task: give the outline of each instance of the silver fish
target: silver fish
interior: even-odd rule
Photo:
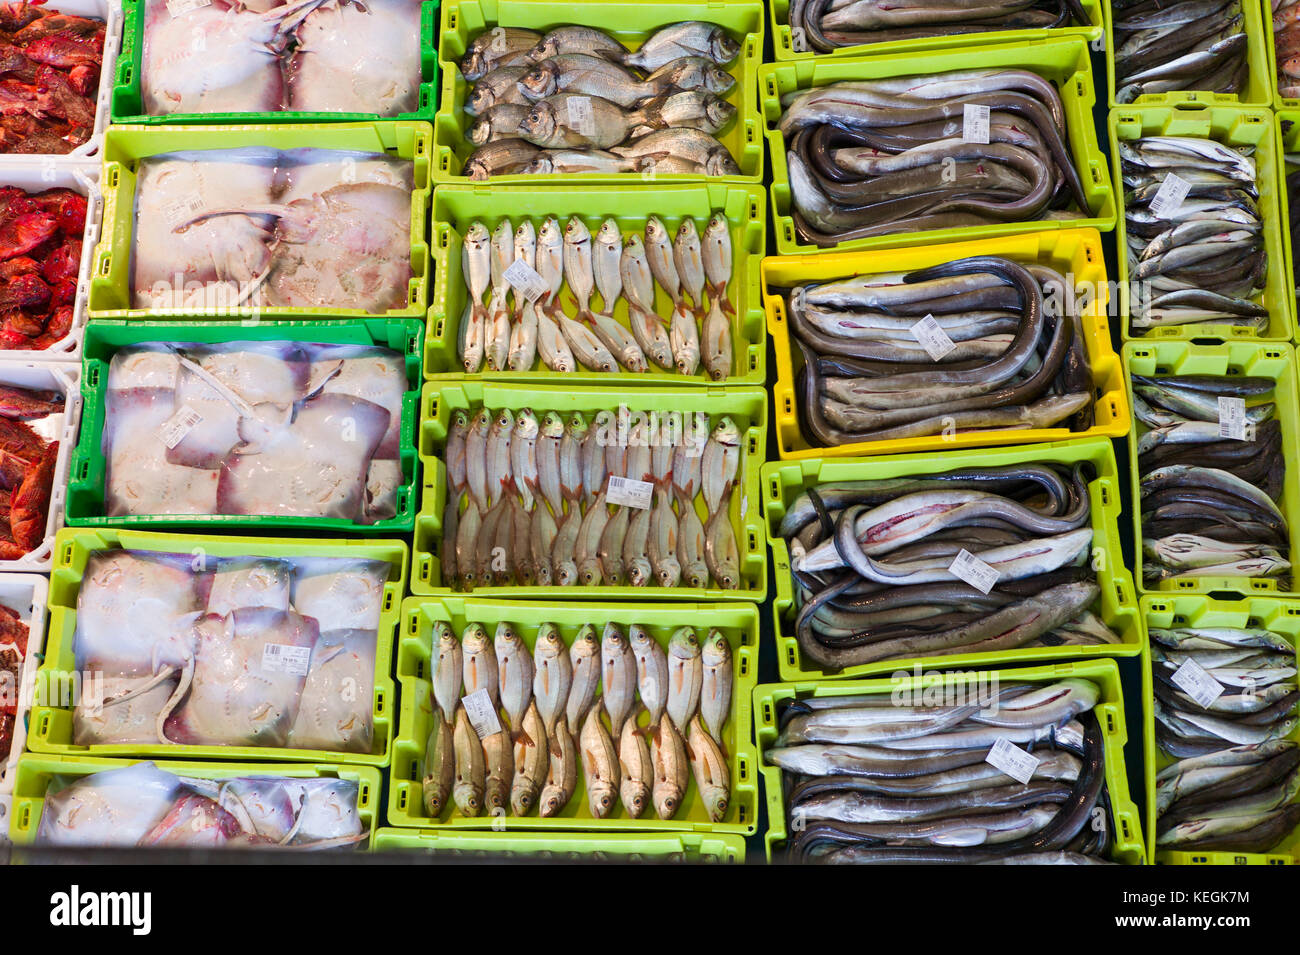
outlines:
[[[535,643],[533,660],[534,666],[533,693],[548,740],[552,736],[557,719],[562,715],[568,702],[572,679],[572,665],[568,651],[558,630],[553,624],[546,623],[539,626]]]
[[[667,653],[669,679],[666,712],[678,730],[684,734],[688,723],[698,708],[702,686],[703,668],[700,646],[694,629],[688,626],[679,628],[671,637]]]
[[[700,703],[700,715],[709,733],[718,744],[722,744],[722,730],[730,715],[732,699],[733,675],[731,646],[725,635],[719,630],[713,629],[709,633],[702,647],[701,654],[703,673]]]
[[[463,668],[462,676],[465,696],[469,696],[479,690],[486,690],[494,707],[499,707],[500,703],[497,667],[493,645],[484,628],[476,622],[466,627],[462,634]]]
[[[648,263],[654,279],[676,306],[682,303],[681,283],[675,263],[672,240],[667,229],[659,218],[652,215],[647,221],[645,232],[645,248]]]
[[[629,642],[636,666],[638,691],[641,701],[650,713],[650,728],[655,728],[666,708],[669,677],[667,657],[663,649],[649,632],[641,625],[632,625],[629,629]]]
[[[580,725],[593,701],[600,676],[600,643],[593,626],[583,625],[570,647],[569,654],[572,675],[568,700],[566,706],[566,716],[571,725]]]
[[[636,663],[627,638],[618,626],[607,622],[601,639],[602,659],[602,704],[612,727],[621,727],[633,709],[637,686]]]
[[[588,713],[582,727],[579,744],[589,811],[593,817],[598,819],[608,817],[617,806],[619,779],[617,754],[613,742],[599,717],[599,711],[593,708]]]
[[[502,622],[497,626],[494,638],[494,648],[498,672],[501,703],[507,714],[515,739],[519,738],[524,714],[532,695],[533,671],[533,661],[523,641],[508,623]]]
[[[720,65],[728,65],[740,54],[740,45],[719,25],[698,21],[686,21],[663,27],[650,36],[634,53],[623,58],[624,65],[652,71],[681,57],[692,56],[705,57]]]
[[[539,480],[537,450],[540,428],[536,417],[531,409],[525,408],[517,414],[510,444],[510,453],[514,484],[525,510],[531,510],[534,505],[534,497],[539,489]]]
[[[595,237],[593,248],[593,271],[595,284],[601,295],[603,312],[611,316],[622,290],[621,263],[623,252],[623,241],[621,231],[616,221],[612,218],[607,218],[602,224]]]

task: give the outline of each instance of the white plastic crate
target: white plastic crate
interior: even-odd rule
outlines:
[[[48,578],[40,574],[0,573],[0,603],[15,611],[30,630],[26,655],[20,670],[18,706],[11,750],[7,759],[0,769],[0,795],[12,794],[14,788],[17,762],[25,746],[29,713],[32,705],[37,672],[46,634],[48,590]],[[7,839],[8,815],[0,817],[0,831]]]

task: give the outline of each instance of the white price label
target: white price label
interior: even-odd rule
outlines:
[[[654,485],[649,482],[611,475],[608,482],[607,497],[607,503],[614,505],[621,505],[641,509],[650,509]]]
[[[193,408],[187,405],[183,406],[167,419],[159,429],[160,438],[168,450],[175,448],[203,419]]]
[[[576,95],[568,97],[566,105],[568,120],[567,124],[569,128],[580,135],[589,137],[595,135],[595,127],[594,116],[590,97]]]
[[[179,17],[198,9],[208,6],[212,0],[166,0],[165,4],[172,18]]]
[[[948,569],[954,576],[984,593],[989,593],[999,578],[999,571],[963,548]]]
[[[965,104],[963,114],[963,125],[962,140],[968,143],[988,144],[990,140],[990,106],[984,105]]]
[[[200,196],[196,195],[186,198],[182,198],[168,203],[162,210],[164,219],[173,230],[189,222],[205,210]]]
[[[994,744],[986,757],[985,761],[1023,785],[1031,780],[1039,762],[1036,757],[1016,746],[1005,737],[1000,737]]]
[[[546,282],[535,269],[522,259],[515,259],[502,273],[504,278],[514,289],[517,294],[521,295],[531,303],[534,303],[549,290]]]
[[[264,647],[262,662],[263,670],[269,672],[282,672],[294,675],[305,676],[308,672],[311,653],[311,647],[267,643]]]
[[[1173,173],[1168,173],[1156,193],[1149,206],[1150,213],[1157,218],[1167,218],[1173,215],[1179,209],[1189,193],[1192,185]]]
[[[1249,440],[1246,418],[1245,402],[1243,398],[1219,396],[1217,400],[1219,423],[1219,438],[1243,441]]]
[[[485,687],[463,697],[461,701],[471,725],[481,740],[498,733],[502,729],[498,713],[486,688]]]
[[[1225,687],[1216,680],[1195,660],[1190,658],[1171,676],[1171,681],[1188,695],[1200,706],[1207,709],[1224,691]]]
[[[923,319],[911,327],[911,333],[925,349],[932,359],[937,362],[941,360],[955,349],[955,344],[940,325],[933,315],[927,315]]]

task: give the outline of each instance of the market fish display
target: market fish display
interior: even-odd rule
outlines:
[[[736,311],[727,294],[732,268],[731,234],[725,214],[717,213],[701,232],[692,218],[684,217],[673,230],[657,216],[650,216],[644,230],[625,235],[613,217],[591,227],[575,215],[562,227],[554,216],[537,226],[525,219],[513,232],[511,220],[502,218],[492,230],[477,220],[465,231],[461,275],[470,300],[459,333],[458,352],[466,373],[541,370],[569,373],[581,366],[589,371],[643,373],[655,369],[686,376],[705,374],[713,381],[726,380],[733,368],[732,319]],[[564,302],[566,289],[576,312],[570,316]]]
[[[736,590],[745,585],[732,515],[744,473],[740,468],[744,433],[729,415],[712,421],[704,413],[603,411],[594,414],[543,412],[478,407],[453,411],[447,440],[448,494],[443,523],[442,585],[464,591],[503,586],[552,587],[618,586]]]
[[[1300,827],[1300,744],[1290,738],[1299,724],[1296,651],[1290,640],[1265,628],[1207,627],[1150,628],[1157,746],[1174,761],[1156,774],[1157,850],[1195,851],[1268,852]],[[1198,667],[1205,673],[1189,684],[1183,678]]]
[[[1112,0],[1112,24],[1115,45],[1115,95],[1117,104],[1133,103],[1143,96],[1185,90],[1241,94],[1245,89],[1249,78],[1248,43],[1241,0],[1183,0],[1173,3],[1161,3],[1156,0]]]
[[[834,864],[892,864],[981,863],[1011,859],[1030,864],[1057,864],[1078,857],[1106,860],[1115,835],[1107,791],[1103,729],[1093,711],[1100,695],[1094,683],[1074,678],[1041,685],[999,683],[996,678],[988,684],[954,687],[962,692],[944,705],[900,705],[888,695],[822,696],[789,700],[780,713],[780,736],[763,753],[764,760],[784,772],[788,859],[795,862]],[[1003,772],[993,760],[992,749],[1004,740],[1033,758],[1032,772],[1024,783]]]
[[[105,512],[108,516],[228,514],[333,518],[368,524],[396,516],[398,490],[410,482],[401,462],[403,398],[409,386],[403,354],[385,348],[286,341],[249,341],[216,344],[148,343],[119,349],[110,361],[101,448],[106,462]]]
[[[713,823],[727,817],[731,791],[730,764],[724,749],[724,731],[731,718],[733,671],[731,643],[722,630],[710,630],[702,643],[693,627],[683,626],[657,637],[647,626],[606,623],[599,633],[591,623],[580,627],[568,646],[555,624],[520,626],[501,621],[489,639],[487,627],[473,622],[463,628],[459,643],[452,627],[441,621],[434,625],[432,689],[435,704],[422,774],[423,806],[430,817],[440,818],[452,808],[463,817],[528,815],[535,809],[542,819],[565,814],[577,790],[580,768],[585,798],[576,816],[604,820],[620,813],[634,819],[652,810],[662,819],[673,819],[686,798],[693,778],[699,800]],[[479,727],[471,726],[467,708],[470,696],[482,690],[490,699],[490,713],[475,707]],[[449,723],[454,723],[451,749],[446,748]],[[511,752],[511,758],[493,758],[496,752]],[[534,646],[529,654],[525,628]]]
[[[1295,0],[1272,0],[1273,36],[1277,68],[1276,85],[1280,96],[1289,99],[1300,98],[1300,4]]]
[[[61,436],[65,427],[65,396],[53,391],[41,391],[0,383],[0,560],[16,560],[40,547],[44,543]]]
[[[1089,24],[1088,16],[1076,0],[982,0],[952,4],[940,4],[909,0],[902,2],[881,3],[876,0],[793,0],[789,6],[788,18],[794,52],[830,53],[845,47],[923,38],[967,35],[1028,29],[1035,30]]]
[[[987,430],[1061,427],[1083,432],[1092,426],[1092,377],[1073,288],[1052,268],[1022,265],[1004,258],[986,256],[961,259],[905,274],[869,274],[833,282],[797,286],[785,296],[791,332],[804,360],[797,402],[805,435],[821,446]]]
[[[22,671],[27,658],[30,627],[23,620],[19,609],[0,603],[0,686],[3,690],[3,703],[0,707],[0,763],[6,762],[11,754],[22,686]],[[31,608],[21,608],[21,613],[31,613]]]
[[[161,769],[151,762],[141,762],[121,768],[105,770],[70,780],[55,775],[46,794],[35,842],[39,845],[93,847],[232,848],[340,849],[364,846],[370,835],[360,816],[358,781],[346,779],[264,775],[206,778],[183,776]]]
[[[262,147],[160,153],[140,160],[135,192],[131,279],[132,308],[159,309],[258,306],[342,308],[377,313],[405,307],[412,274],[410,259],[413,164],[384,154],[308,148],[281,151]]]
[[[184,4],[147,0],[144,13],[140,87],[145,112],[150,116],[184,113],[273,112],[284,110],[311,112],[353,112],[392,117],[419,109],[421,0],[298,0],[287,4],[278,0],[247,5],[229,0]]]
[[[1296,258],[1297,242],[1300,237],[1300,154],[1289,152],[1284,154],[1284,164],[1283,171],[1285,178],[1284,184],[1288,203],[1288,220],[1285,234],[1289,241],[1293,257],[1293,280],[1300,275],[1300,258]],[[1283,121],[1282,126],[1284,139],[1292,126],[1292,121]]]
[[[101,693],[83,694],[73,709],[73,742],[79,746],[114,744],[276,747],[362,753],[372,752],[375,660],[380,618],[390,565],[380,561],[339,558],[219,558],[113,549],[93,552],[87,563],[78,597],[74,651],[78,671],[97,675]]]
[[[0,349],[44,350],[64,339],[72,329],[87,211],[87,198],[67,188],[56,188],[30,193],[16,186],[0,186],[0,305],[3,309],[3,320],[0,324]]]
[[[1120,639],[1098,615],[1099,588],[1094,567],[1089,484],[1082,466],[1026,464],[1003,467],[961,468],[923,476],[822,484],[805,490],[791,504],[776,531],[787,543],[796,595],[794,629],[804,659],[827,671],[903,658],[925,658],[1035,646],[1081,646],[1119,643]],[[986,591],[958,573],[963,551],[989,567],[993,585]]]
[[[1290,589],[1289,521],[1279,508],[1286,476],[1281,419],[1277,418],[1273,379],[1238,375],[1133,375],[1134,408],[1139,432],[1137,445],[1144,580],[1148,583],[1202,577],[1272,578],[1283,589]],[[1221,402],[1242,402],[1239,422]]]
[[[1265,210],[1260,207],[1254,147],[1224,145],[1208,138],[1153,136],[1119,143],[1124,192],[1127,257],[1131,289],[1130,326],[1139,335],[1154,327],[1195,324],[1244,326],[1262,334],[1268,326],[1268,309],[1254,301],[1265,287],[1269,264],[1263,236]]]
[[[740,54],[740,46],[722,27],[695,20],[661,27],[634,51],[594,26],[560,26],[544,34],[522,28],[492,27],[472,41],[459,67],[470,87],[464,99],[468,144],[475,148],[464,164],[464,174],[477,181],[496,175],[563,173],[609,173],[737,175],[741,172],[729,150],[715,138],[736,120],[735,78],[726,68]]]
[[[823,247],[866,237],[960,227],[1088,216],[1089,205],[1071,152],[1060,94],[1054,84],[1033,72],[1016,69],[978,69],[909,77],[840,82],[784,94],[778,130],[784,135],[794,226],[802,241]],[[966,104],[990,108],[987,144],[961,122]]]

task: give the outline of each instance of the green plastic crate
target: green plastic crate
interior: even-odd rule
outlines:
[[[91,319],[156,319],[169,317],[258,319],[277,318],[372,318],[377,316],[359,309],[246,306],[199,309],[139,309],[131,307],[130,287],[136,178],[139,160],[158,154],[184,150],[227,149],[250,146],[264,146],[280,149],[313,148],[378,152],[413,161],[414,185],[411,198],[411,269],[406,306],[382,314],[387,318],[423,317],[427,306],[431,267],[427,238],[427,216],[432,194],[429,163],[432,150],[432,130],[427,122],[379,122],[302,125],[268,124],[232,126],[112,126],[106,134],[101,182],[104,209],[101,237],[95,251],[88,306]]]
[[[44,659],[38,674],[38,685],[50,688],[75,687],[76,663],[74,647],[77,601],[86,564],[92,552],[119,548],[136,551],[193,554],[198,559],[248,556],[283,558],[311,556],[382,560],[390,564],[389,582],[385,585],[376,649],[373,721],[373,747],[370,754],[287,748],[158,744],[111,744],[84,746],[72,744],[73,706],[55,706],[38,699],[31,712],[27,746],[32,751],[57,755],[232,760],[247,762],[266,760],[387,766],[394,732],[395,685],[391,673],[393,643],[399,620],[407,553],[404,541],[312,540],[179,535],[122,530],[64,528],[56,539],[49,602],[49,628]]]
[[[473,120],[463,112],[464,101],[473,85],[465,80],[458,66],[470,42],[485,30],[497,26],[530,28],[540,32],[564,25],[581,24],[599,28],[635,51],[657,28],[700,18],[724,27],[741,43],[741,53],[729,67],[737,82],[725,99],[738,109],[733,122],[717,137],[735,160],[742,173],[738,176],[715,177],[714,181],[762,183],[764,170],[761,125],[752,93],[763,54],[764,18],[762,4],[753,0],[713,0],[706,6],[683,2],[615,0],[568,4],[553,0],[446,0],[441,9],[438,54],[442,69],[442,89],[434,131],[435,161],[433,176],[437,183],[470,181],[462,173],[463,165],[473,149],[463,135]],[[640,173],[594,174],[501,175],[492,177],[492,184],[526,184],[536,186],[565,182],[634,184],[649,179],[667,182],[697,181],[708,178],[702,174],[678,174],[655,176]]]
[[[744,864],[746,851],[744,836],[724,833],[613,833],[526,832],[425,831],[381,828],[372,842],[375,851],[422,853],[446,862],[511,862],[513,857],[525,857],[554,864],[605,862],[618,864],[721,863]]]
[[[750,736],[750,698],[757,680],[759,627],[758,608],[745,604],[699,604],[689,605],[476,600],[457,596],[438,599],[411,597],[402,604],[403,628],[397,650],[397,670],[402,706],[389,780],[387,822],[396,826],[439,830],[608,830],[729,832],[752,836],[757,830],[758,791],[754,771],[756,756]],[[451,804],[439,820],[427,816],[421,792],[422,769],[434,703],[431,697],[433,623],[445,621],[459,637],[468,623],[481,623],[490,635],[501,621],[510,622],[531,653],[539,624],[553,623],[569,647],[581,626],[590,622],[599,632],[608,621],[625,627],[639,622],[666,648],[674,630],[689,623],[702,636],[713,626],[723,631],[732,647],[734,679],[732,713],[722,732],[731,778],[731,797],[724,822],[711,823],[692,779],[675,817],[661,821],[651,805],[639,819],[629,818],[621,803],[608,819],[594,819],[587,806],[585,783],[581,770],[573,796],[559,816],[542,819],[538,814],[465,817]]]
[[[1261,27],[1264,38],[1267,57],[1268,79],[1271,86],[1272,96],[1271,104],[1276,110],[1300,108],[1300,99],[1282,97],[1280,93],[1278,79],[1278,66],[1276,52],[1276,39],[1271,12],[1271,3],[1268,14],[1261,16]]]
[[[1104,31],[1103,1],[1099,0],[1081,0],[1080,4],[1088,18],[1088,25],[1072,25],[1055,29],[1019,29],[967,34],[956,34],[863,44],[840,48],[829,53],[815,53],[805,39],[802,51],[798,49],[789,22],[790,0],[769,0],[768,5],[770,27],[776,61],[781,62],[816,58],[911,53],[938,49],[950,50],[996,43],[1012,43],[1029,44],[1060,37],[1081,37],[1098,45]]]
[[[382,776],[378,768],[352,765],[333,765],[322,762],[314,765],[236,762],[221,763],[159,760],[155,762],[159,769],[179,775],[209,779],[227,779],[242,776],[282,776],[298,778],[333,778],[356,781],[359,785],[358,808],[362,824],[369,833],[370,843],[374,843],[378,824]],[[34,844],[39,827],[46,792],[54,776],[78,778],[104,771],[125,768],[143,760],[137,759],[110,759],[80,756],[47,756],[28,752],[19,759],[17,781],[8,831],[11,841],[17,846]]]
[[[1179,627],[1259,627],[1284,636],[1294,645],[1300,645],[1300,601],[1271,597],[1249,597],[1234,601],[1219,600],[1200,595],[1171,594],[1146,596],[1141,599],[1141,613],[1148,628],[1165,629]],[[1300,865],[1300,827],[1270,853],[1253,853],[1156,850],[1156,774],[1176,760],[1159,749],[1155,734],[1153,672],[1149,642],[1142,654],[1142,693],[1147,704],[1143,709],[1144,725],[1143,748],[1148,856],[1156,864],[1191,865]],[[1286,738],[1300,741],[1300,727]]]
[[[1279,194],[1283,192],[1274,138],[1272,114],[1266,109],[1214,108],[1124,107],[1110,111],[1109,137],[1115,187],[1120,207],[1115,234],[1118,262],[1119,303],[1124,341],[1186,340],[1211,338],[1291,341],[1296,331],[1294,294],[1288,300],[1287,259],[1283,243],[1284,219],[1279,219]],[[1265,288],[1257,302],[1269,310],[1268,327],[1263,335],[1256,335],[1252,328],[1224,325],[1201,324],[1155,328],[1137,336],[1130,327],[1130,302],[1136,290],[1130,287],[1123,186],[1119,152],[1119,142],[1160,135],[1209,138],[1229,146],[1254,145],[1260,214],[1264,224],[1264,243],[1269,262]]]
[[[580,216],[594,235],[606,217],[613,216],[624,233],[643,232],[649,215],[659,215],[674,235],[682,217],[693,217],[701,232],[715,212],[725,212],[731,224],[734,274],[727,293],[738,314],[732,318],[733,371],[722,384],[764,384],[766,380],[766,350],[758,272],[765,246],[765,196],[759,187],[710,182],[678,185],[648,183],[627,191],[616,188],[554,186],[541,191],[517,186],[440,186],[435,193],[433,254],[437,276],[426,335],[425,376],[430,379],[482,380],[551,383],[559,381],[599,385],[711,384],[703,365],[693,377],[664,371],[651,362],[649,372],[608,374],[581,368],[569,374],[552,373],[538,360],[538,371],[521,372],[484,370],[474,375],[465,375],[458,351],[461,322],[468,296],[460,262],[464,233],[476,219],[492,230],[503,217],[518,225],[526,217],[538,226],[551,214],[563,223],[571,216]],[[671,298],[655,285],[657,313],[667,322],[672,310]],[[621,297],[614,314],[626,325],[627,304]],[[560,296],[567,309],[572,296],[566,285]]]
[[[249,323],[211,322],[188,324],[130,321],[94,321],[86,329],[82,389],[86,426],[73,453],[66,508],[68,526],[183,527],[193,529],[239,527],[278,528],[339,533],[388,534],[410,531],[414,526],[419,480],[415,434],[417,429],[423,325],[418,319],[369,319],[346,322],[268,322]],[[110,518],[104,515],[106,464],[101,441],[106,415],[109,362],[119,349],[140,343],[161,341],[206,343],[287,340],[339,344],[378,345],[404,354],[409,389],[403,397],[400,458],[407,480],[397,492],[397,515],[368,525],[345,519],[256,515],[145,515]]]
[[[1125,767],[1124,746],[1127,740],[1120,675],[1115,661],[1102,659],[1023,668],[988,670],[978,675],[1003,682],[1050,683],[1065,679],[1086,679],[1100,688],[1099,701],[1094,711],[1103,728],[1107,785],[1115,828],[1111,860],[1122,864],[1141,865],[1146,861],[1138,810],[1130,798]],[[917,691],[937,685],[932,681],[943,671],[928,671],[920,676],[832,683],[806,682],[759,685],[754,692],[755,736],[759,751],[759,769],[763,779],[769,823],[765,841],[769,861],[783,850],[787,835],[781,770],[763,761],[762,753],[778,739],[779,704],[794,698],[837,697],[858,694],[885,695],[915,687]],[[968,687],[969,673],[954,674],[957,686]]]
[[[772,164],[771,200],[778,253],[785,254],[812,252],[820,248],[799,239],[790,215],[792,201],[784,139],[777,125],[782,114],[781,99],[786,93],[837,82],[931,74],[957,70],[997,67],[1029,69],[1052,81],[1060,91],[1067,123],[1069,146],[1090,204],[1087,218],[1002,223],[916,232],[901,232],[838,243],[831,248],[840,251],[885,247],[897,248],[1066,228],[1094,228],[1104,232],[1114,228],[1116,205],[1105,157],[1098,145],[1092,112],[1096,99],[1088,46],[1080,37],[1061,37],[1028,45],[1007,43],[923,53],[857,57],[825,57],[764,65],[758,75],[758,92]]]
[[[740,429],[743,441],[737,493],[732,495],[731,507],[740,557],[741,587],[734,590],[658,586],[484,587],[473,590],[475,596],[501,598],[561,595],[573,600],[741,600],[759,602],[766,596],[766,551],[759,507],[759,468],[766,450],[767,394],[756,388],[647,388],[633,390],[626,399],[600,387],[528,387],[478,382],[428,382],[423,391],[419,445],[424,483],[421,507],[416,519],[410,588],[413,594],[450,595],[454,591],[441,579],[441,527],[447,492],[446,469],[440,457],[454,410],[483,407],[516,411],[530,407],[540,419],[546,411],[556,410],[566,417],[574,411],[584,412],[590,421],[594,412],[626,407],[629,412],[709,413],[713,424],[723,415],[730,415]]]
[[[1300,109],[1276,110],[1273,121],[1276,146],[1277,192],[1279,211],[1278,227],[1281,233],[1285,269],[1287,301],[1291,306],[1293,315],[1300,314],[1300,304],[1297,300],[1294,241],[1290,224],[1290,202],[1286,186],[1287,164],[1285,159],[1286,155],[1300,152]],[[1296,339],[1300,341],[1300,321],[1298,321]]]
[[[763,469],[764,510],[772,552],[775,593],[771,611],[781,679],[790,681],[840,679],[909,670],[922,665],[950,667],[1008,665],[1068,658],[1139,655],[1144,641],[1132,578],[1124,567],[1118,528],[1121,506],[1121,485],[1111,442],[1103,437],[1054,443],[994,449],[854,458],[823,458],[768,463]],[[804,658],[794,633],[795,597],[787,542],[776,533],[787,508],[804,489],[827,482],[929,475],[963,467],[997,467],[1044,462],[1071,464],[1089,462],[1097,476],[1089,485],[1094,543],[1092,560],[1100,589],[1101,617],[1122,639],[1123,643],[1094,646],[1032,647],[934,657],[900,658],[846,668],[839,672],[824,670]]]
[[[122,0],[124,21],[122,47],[117,60],[112,97],[112,121],[116,124],[239,124],[269,122],[290,123],[319,123],[369,121],[381,119],[375,114],[320,111],[185,113],[149,115],[144,112],[141,84],[146,0]],[[438,80],[437,58],[434,41],[437,21],[438,0],[425,0],[421,5],[420,45],[421,49],[421,83],[419,93],[419,108],[413,112],[397,114],[389,119],[431,121],[436,111]]]
[[[1300,473],[1300,408],[1297,404],[1297,377],[1295,355],[1290,345],[1235,342],[1207,345],[1175,341],[1126,343],[1121,354],[1131,404],[1133,399],[1132,375],[1191,375],[1195,374],[1256,376],[1274,379],[1275,415],[1280,423],[1286,472],[1280,509],[1287,519],[1291,555],[1300,554],[1300,486],[1295,477]],[[1130,465],[1129,487],[1135,557],[1135,576],[1139,592],[1166,595],[1177,593],[1203,594],[1219,591],[1246,594],[1297,593],[1297,583],[1293,582],[1291,591],[1279,591],[1276,581],[1269,578],[1193,577],[1165,580],[1151,586],[1144,581],[1137,445],[1137,439],[1149,429],[1136,419],[1127,439]]]
[[[1249,72],[1245,89],[1241,95],[1206,91],[1176,91],[1158,94],[1149,94],[1139,97],[1136,106],[1206,105],[1213,106],[1272,106],[1276,93],[1275,75],[1272,69],[1271,16],[1263,17],[1260,0],[1244,0],[1240,5],[1244,14],[1244,27],[1247,37],[1247,56]],[[1105,26],[1106,30],[1107,103],[1112,108],[1130,108],[1133,104],[1125,106],[1116,103],[1117,90],[1114,63],[1115,42],[1111,4],[1107,1]]]

